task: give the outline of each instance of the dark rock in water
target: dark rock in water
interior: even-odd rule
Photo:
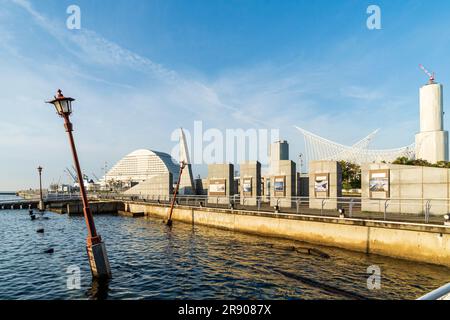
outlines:
[[[329,259],[330,257],[331,256],[326,253],[317,249],[312,248],[311,250],[310,248],[310,253],[311,255],[315,255],[325,259]]]
[[[37,233],[44,233],[44,229],[43,228],[39,228],[38,230],[37,228]]]
[[[44,251],[44,253],[50,254],[54,253],[54,249],[52,248],[49,249]]]

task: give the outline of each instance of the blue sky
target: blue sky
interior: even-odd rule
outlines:
[[[418,88],[428,80],[418,67],[419,62],[437,72],[437,80],[445,85],[449,82],[450,30],[449,1],[335,1],[193,0],[187,1],[155,0],[74,1],[56,0],[0,0],[0,190],[37,187],[36,167],[41,164],[45,169],[46,183],[69,180],[62,170],[72,163],[61,121],[44,101],[52,96],[58,88],[77,99],[73,118],[80,157],[85,172],[101,175],[105,160],[111,165],[134,149],[147,148],[170,152],[174,144],[169,138],[173,130],[181,126],[192,131],[194,120],[202,120],[204,128],[279,128],[281,136],[290,142],[292,161],[303,149],[303,139],[293,126],[299,126],[341,143],[351,144],[378,128],[382,128],[373,144],[373,148],[393,148],[411,144],[418,129]],[[382,30],[368,30],[366,8],[371,4],[379,5],[382,13]],[[82,30],[68,30],[66,7],[77,4],[82,12]],[[194,168],[197,173],[206,174],[205,166]],[[445,89],[444,102],[449,97]]]

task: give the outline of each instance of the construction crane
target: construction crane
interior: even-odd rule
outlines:
[[[96,175],[95,173],[92,173],[93,177],[98,181],[100,181],[100,180]]]
[[[421,64],[419,64],[419,66],[429,78],[429,83],[432,84],[434,83],[435,77],[435,72],[431,73]]]
[[[71,172],[69,168],[66,167],[66,170],[65,170],[70,176],[72,178],[74,183],[76,183],[78,180],[76,175]]]

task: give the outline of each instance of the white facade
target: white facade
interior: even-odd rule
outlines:
[[[127,155],[116,164],[112,168],[105,176],[103,180],[107,183],[116,182],[121,182],[129,186],[146,180],[152,177],[159,176],[170,172],[175,182],[178,178],[179,172],[179,166],[174,161],[170,155],[165,153],[144,149],[139,149]]]
[[[435,163],[439,161],[448,161],[448,132],[444,131],[443,120],[443,88],[441,84],[434,83],[430,83],[420,88],[420,132],[416,136],[416,159],[421,159],[426,160],[431,163]]]

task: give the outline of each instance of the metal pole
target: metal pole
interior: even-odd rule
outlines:
[[[39,172],[40,188],[40,200],[43,200],[42,183],[42,176],[41,171],[42,173],[42,168],[39,168]]]
[[[72,132],[74,130],[68,114],[61,115],[64,119],[66,131],[68,134],[70,145],[80,188],[81,199],[83,204],[83,211],[88,233],[87,240],[87,244],[86,248],[89,259],[90,266],[93,277],[104,278],[111,278],[111,271],[105,245],[102,241],[100,235],[98,235],[95,226],[93,217],[90,209],[87,195],[84,184],[83,177]]]
[[[180,165],[180,168],[178,180],[174,192],[169,213],[169,217],[167,221],[167,225],[170,226],[172,225],[172,215],[174,206],[176,199],[177,194],[179,189],[179,187],[181,180],[182,173],[184,168],[186,164],[185,164],[183,160]]]
[[[386,200],[384,206],[384,220],[387,220],[387,209],[389,205],[389,203],[388,205],[389,200]]]
[[[91,211],[89,205],[83,179],[82,172],[80,166],[76,148],[72,132],[74,127],[70,121],[69,116],[63,115],[65,123],[66,132],[68,133],[69,141],[73,157],[75,167],[78,178],[82,203],[83,203],[83,211],[85,220],[87,227],[88,232],[88,236],[87,240],[88,244],[96,244],[101,242],[101,237],[97,233]]]
[[[42,192],[42,167],[40,166],[39,165],[38,169],[40,185],[40,198],[39,207],[39,211],[44,211],[43,190]]]

